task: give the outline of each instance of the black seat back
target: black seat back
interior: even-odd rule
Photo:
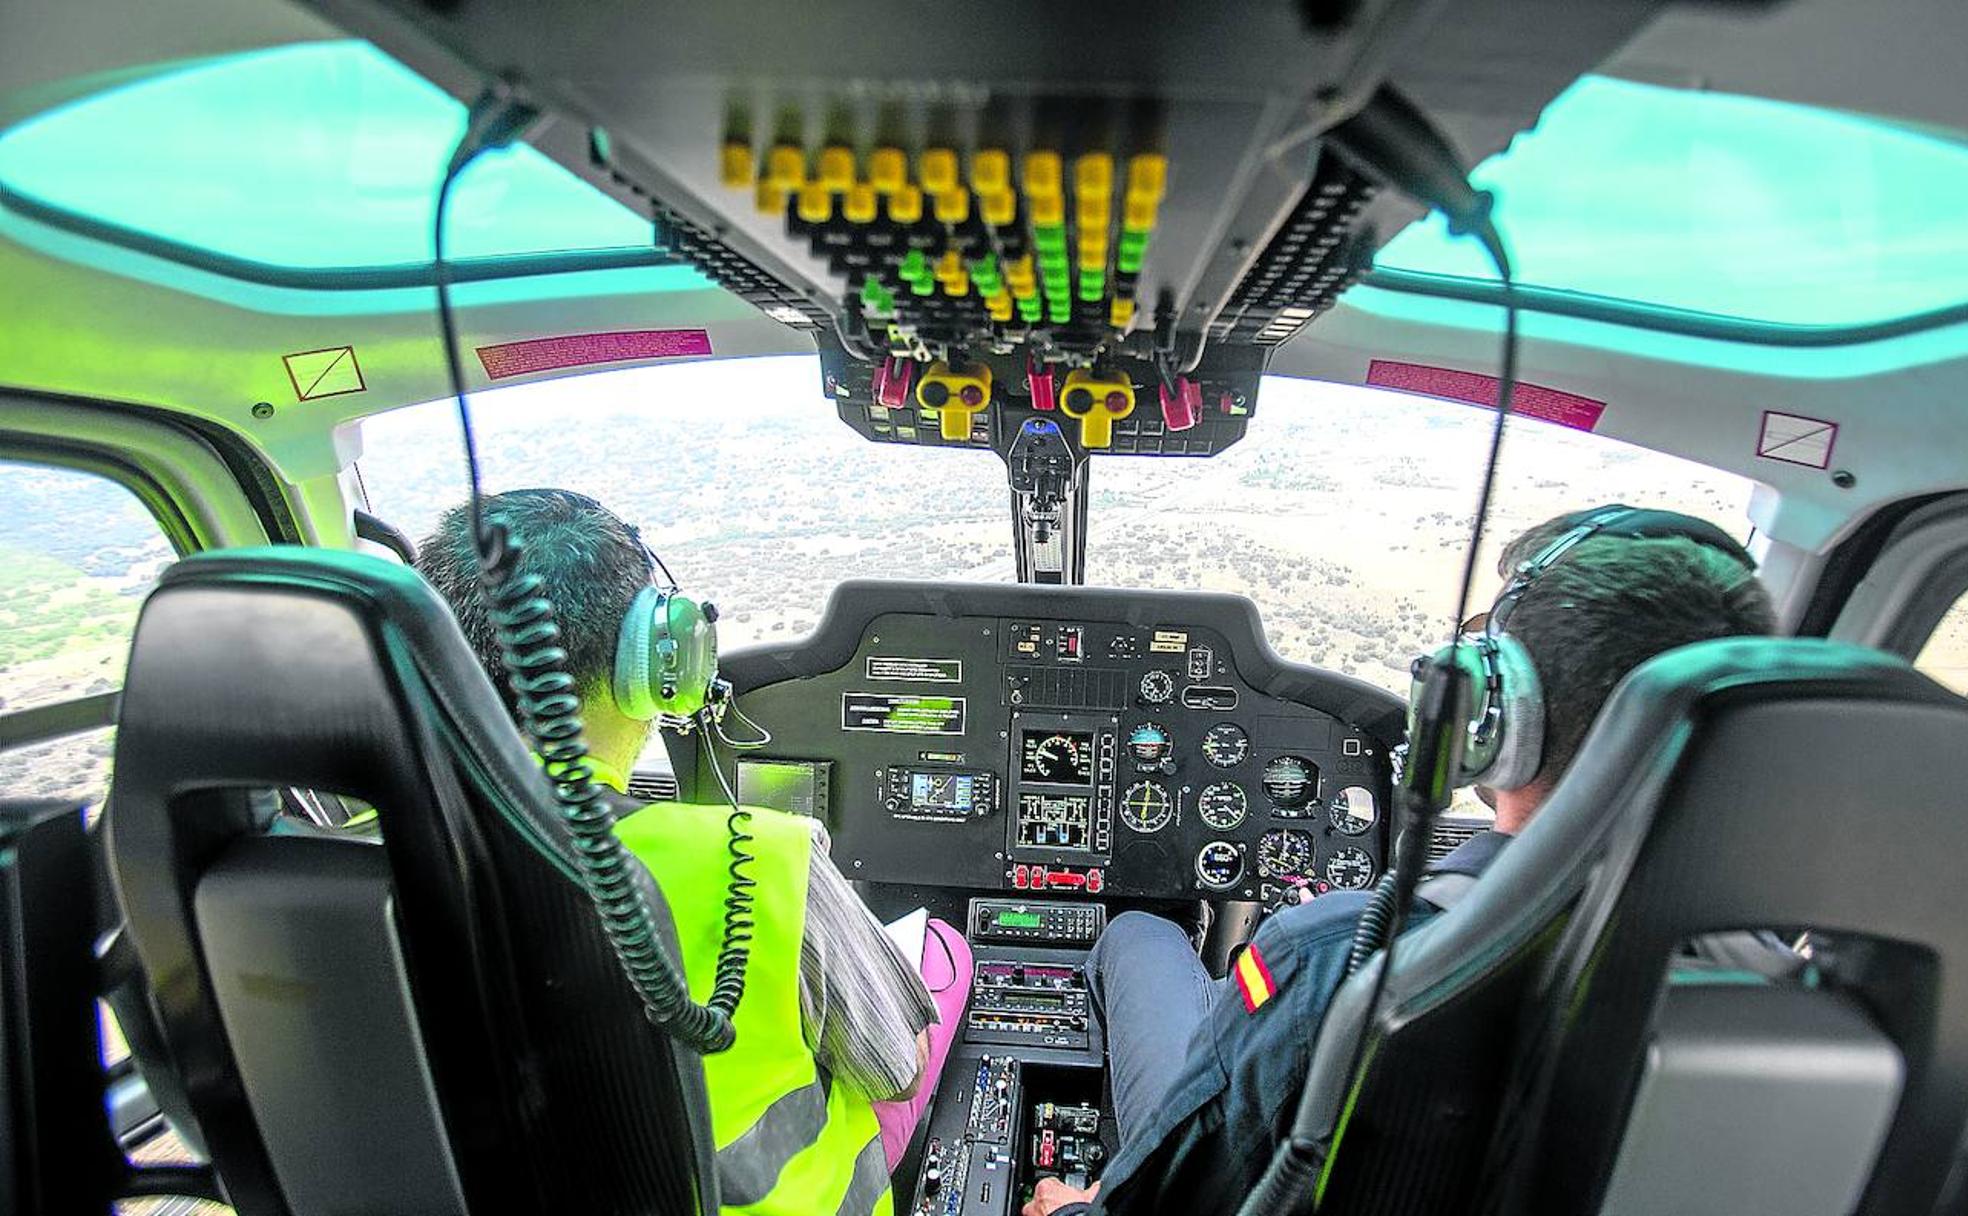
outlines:
[[[685,1213],[716,1202],[701,1066],[646,1021],[573,874],[565,834],[528,752],[441,600],[411,571],[365,556],[284,548],[202,554],[167,570],[139,618],[122,703],[108,816],[111,862],[129,934],[148,973],[164,1035],[222,1179],[240,1211],[513,1209]],[[333,791],[381,808],[382,843],[265,832],[246,792],[269,787]],[[670,924],[661,895],[638,867],[637,877],[666,934]]]
[[[1531,825],[1454,908],[1401,941],[1362,1086],[1354,1094],[1345,1068],[1364,1026],[1376,961],[1342,987],[1321,1030],[1299,1126],[1329,1142],[1321,1211],[1472,1211],[1503,1196],[1521,1210],[1597,1211],[1625,1155],[1646,1158],[1627,1142],[1635,1090],[1659,1062],[1671,960],[1690,938],[1732,930],[1802,926],[1872,943],[1844,998],[1901,1063],[1875,1159],[1860,1145],[1853,1194],[1858,1212],[1916,1212],[1932,1207],[1968,1114],[1968,917],[1960,909],[1958,867],[1968,845],[1958,766],[1968,754],[1968,705],[1891,656],[1817,640],[1740,639],[1689,646],[1648,662],[1615,691],[1575,763]],[[1759,1129],[1739,1122],[1709,1137],[1725,1157],[1732,1137],[1748,1143]],[[1750,987],[1763,1027],[1775,1025],[1765,990]],[[1713,1007],[1672,1023],[1718,1025]],[[1820,1035],[1838,1019],[1804,1016]]]
[[[1714,655],[1678,656],[1646,676],[1663,692],[1689,672],[1707,687],[1687,716],[1688,733],[1673,777],[1647,824],[1629,824],[1583,898],[1549,999],[1569,1011],[1539,1048],[1551,1088],[1536,1135],[1523,1144],[1532,1203],[1587,1194],[1611,1173],[1624,1140],[1620,1123],[1604,1116],[1631,1106],[1670,961],[1682,944],[1706,935],[1748,928],[1807,927],[1868,954],[1844,979],[1902,1059],[1900,1097],[1857,1211],[1894,1214],[1930,1210],[1953,1160],[1968,1109],[1968,919],[1959,867],[1968,854],[1968,703],[1894,661],[1829,643],[1736,643]]]

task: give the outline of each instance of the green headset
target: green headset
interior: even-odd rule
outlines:
[[[622,713],[638,721],[688,722],[719,697],[718,658],[715,605],[683,595],[659,558],[648,549],[652,575],[660,571],[668,587],[647,586],[637,593],[624,617],[618,635],[612,682],[613,699]]]
[[[1461,728],[1460,746],[1434,755],[1455,757],[1449,787],[1480,783],[1493,789],[1516,789],[1532,783],[1541,767],[1545,727],[1544,695],[1535,664],[1523,644],[1507,632],[1509,617],[1542,576],[1561,563],[1583,542],[1596,536],[1650,539],[1681,537],[1723,553],[1753,572],[1755,561],[1741,545],[1713,523],[1676,512],[1636,508],[1616,504],[1578,513],[1570,526],[1517,567],[1487,613],[1465,622],[1458,640],[1416,661],[1410,703],[1410,740],[1422,732],[1420,707],[1435,700],[1427,696],[1428,679],[1456,666],[1463,671],[1457,705],[1445,708],[1451,730]]]

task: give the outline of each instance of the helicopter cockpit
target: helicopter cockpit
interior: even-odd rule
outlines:
[[[26,1211],[885,1211],[941,1216],[1098,1211],[1949,1212],[1968,1201],[1968,947],[1943,898],[1961,830],[1945,756],[1968,738],[1968,362],[1968,108],[1956,64],[1968,12],[1933,3],[1268,0],[1204,6],[604,5],[477,0],[85,0],[10,11],[0,59],[0,821],[0,1194]],[[796,816],[903,957],[954,925],[971,952],[907,1147],[804,1197],[791,1144],[777,1186],[745,1190],[729,1162],[772,1138],[720,1125],[720,1054],[745,1035],[748,815]],[[1610,502],[1699,517],[1754,566],[1780,636],[1697,643],[1620,681],[1570,770],[1492,877],[1437,887],[1426,926],[1400,931],[1433,866],[1498,825],[1463,763],[1505,712],[1500,671],[1453,658],[1487,633],[1466,617],[1566,553],[1499,568],[1514,533]],[[1125,1144],[1094,951],[1124,914],[1174,927],[1222,994],[1256,1018],[1280,986],[1254,935],[1310,906],[1362,908],[1328,1012],[1297,1035],[1311,1063],[1232,1172],[1193,1159],[1100,1193]],[[482,500],[532,485],[580,490],[620,513],[662,577],[633,689],[659,728],[610,794],[589,764],[550,589],[516,576],[526,548]],[[694,913],[622,828],[641,805],[708,807],[731,834],[716,982],[685,963]],[[506,703],[418,562],[453,510],[467,510],[487,631],[519,690]]]

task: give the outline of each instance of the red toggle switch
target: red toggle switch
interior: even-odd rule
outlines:
[[[873,378],[874,399],[876,404],[889,409],[901,408],[907,401],[914,368],[913,361],[899,357],[890,357],[875,372]]]
[[[1029,877],[1029,870],[1026,864],[1020,863],[1015,866],[1013,874],[1013,884],[1015,888],[1022,889],[1028,887]]]
[[[1187,431],[1196,424],[1201,408],[1201,385],[1185,377],[1179,377],[1173,393],[1165,382],[1158,390],[1166,429],[1171,432]]]
[[[1104,873],[1100,868],[1090,869],[1086,877],[1085,889],[1088,893],[1097,894],[1104,888]]]
[[[1054,376],[1050,367],[1035,363],[1028,363],[1028,384],[1033,409],[1050,413],[1057,408],[1057,402],[1054,383]]]

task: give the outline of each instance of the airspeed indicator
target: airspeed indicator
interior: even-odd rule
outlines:
[[[1225,781],[1211,784],[1201,791],[1197,805],[1198,814],[1205,824],[1215,831],[1226,832],[1233,829],[1243,822],[1248,808],[1247,794],[1240,786],[1232,782]]]

